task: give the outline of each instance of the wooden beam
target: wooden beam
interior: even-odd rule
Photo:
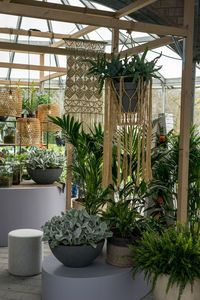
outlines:
[[[95,26],[112,28],[143,32],[148,33],[153,33],[161,35],[187,36],[187,28],[180,27],[176,27],[145,23],[122,20],[119,20],[114,17],[110,16],[106,10],[103,15],[102,11],[91,9],[91,10],[78,7],[48,3],[46,2],[35,1],[33,0],[31,1],[11,0],[11,3],[6,3],[1,2],[0,9],[0,13],[29,17],[66,22],[83,24]]]
[[[66,73],[67,69],[66,68],[56,67],[48,66],[32,65],[25,64],[11,63],[0,62],[0,68],[7,68],[22,69],[26,69],[42,71],[60,72]]]
[[[189,153],[190,137],[191,115],[192,84],[192,77],[193,47],[194,25],[194,14],[195,0],[184,0],[184,25],[188,27],[189,32],[188,36],[186,40],[185,49],[185,62],[183,62],[182,79],[181,102],[181,108],[180,131],[179,159],[178,178],[178,204],[177,217],[181,224],[185,224],[187,220],[187,214],[188,192],[188,183],[189,161]]]
[[[136,11],[153,3],[157,1],[158,0],[138,0],[134,2],[129,5],[124,7],[116,12],[115,15],[116,18],[120,18],[124,16],[128,15]]]
[[[172,38],[167,36],[168,37],[159,38],[144,44],[130,48],[121,52],[120,53],[120,57],[123,58],[127,55],[128,56],[135,54],[137,54],[145,51],[146,47],[148,47],[148,49],[155,49],[162,46],[168,45],[173,43]]]
[[[66,75],[66,73],[61,72],[57,72],[43,77],[42,77],[40,81],[42,82],[46,81],[50,79],[50,80],[61,76]]]
[[[27,81],[19,81],[21,80],[17,81],[12,80],[14,81],[6,80],[0,80],[0,85],[14,85],[27,86],[31,84]],[[40,82],[37,82],[33,81],[34,85],[35,86],[39,86],[41,85]]]
[[[69,38],[71,36],[68,34],[53,33],[49,32],[43,32],[31,30],[31,36],[37,37],[50,38],[61,39],[65,38]],[[29,35],[29,31],[21,29],[17,29],[9,28],[0,27],[0,33],[6,34],[10,34],[17,35],[27,36]]]
[[[0,51],[5,51],[20,52],[25,53],[27,52],[37,54],[42,54],[42,53],[62,55],[67,55],[67,51],[66,49],[50,47],[48,46],[44,46],[32,45],[16,43],[4,42],[0,42]]]
[[[99,28],[100,27],[94,26],[86,26],[88,27],[83,28],[80,30],[68,36],[68,38],[79,38]],[[51,47],[59,47],[65,44],[65,41],[63,40],[59,40],[61,41],[58,41],[51,45]]]

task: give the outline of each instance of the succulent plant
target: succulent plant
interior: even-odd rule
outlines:
[[[71,209],[66,212],[62,212],[60,216],[54,216],[51,220],[46,222],[42,227],[44,233],[43,238],[44,241],[48,241],[51,248],[53,248],[59,245],[82,245],[86,244],[95,247],[97,243],[104,239],[112,236],[112,232],[108,231],[108,227],[106,222],[101,220],[100,216],[94,215],[89,215],[85,209],[79,210]]]
[[[33,150],[30,152],[29,153],[25,159],[25,164],[27,168],[33,169],[37,169],[37,168],[45,170],[46,169],[58,168],[62,168],[64,164],[65,160],[64,156],[59,154],[52,150],[46,149],[35,149],[37,150]]]

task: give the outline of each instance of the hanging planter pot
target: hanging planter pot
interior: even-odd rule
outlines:
[[[21,90],[18,86],[17,88],[3,87],[4,88],[0,88],[0,116],[3,117],[11,116],[14,117],[21,117],[22,109],[22,95]]]
[[[119,105],[120,105],[121,102],[122,108],[122,112],[129,113],[127,112],[131,113],[134,112],[139,96],[138,91],[138,84],[134,82],[132,77],[123,77],[121,81],[120,78],[113,78],[112,81],[113,93],[115,94],[115,98],[116,98]]]
[[[44,132],[55,131],[59,131],[61,130],[60,127],[52,123],[48,117],[49,116],[56,118],[56,117],[60,117],[60,109],[59,104],[42,104],[38,106],[38,119],[40,120],[41,126],[41,131]]]
[[[40,122],[38,119],[34,118],[18,118],[16,122],[16,143],[17,145],[26,146],[32,146],[39,147],[41,142],[40,140],[41,137]]]

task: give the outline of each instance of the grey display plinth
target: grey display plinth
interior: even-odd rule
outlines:
[[[50,185],[43,187],[35,185],[31,187],[21,186],[9,188],[0,188],[0,246],[8,246],[8,233],[13,230],[25,228],[40,229],[43,224],[52,217],[61,213],[61,211],[65,211],[66,204],[66,200],[65,195],[58,187],[54,185]]]
[[[151,287],[147,285],[142,274],[138,274],[133,281],[130,268],[121,268],[112,266],[105,263],[105,255],[103,254],[95,260],[94,263],[87,267],[83,268],[68,268],[63,265],[52,255],[46,257],[43,263],[42,274],[42,300],[120,300],[138,300],[145,296],[150,291]]]

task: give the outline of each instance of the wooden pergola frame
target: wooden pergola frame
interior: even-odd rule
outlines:
[[[123,51],[122,57],[144,51],[147,45],[151,49],[166,45],[172,42],[171,35],[185,39],[184,58],[182,74],[181,113],[180,130],[179,166],[178,187],[178,219],[183,225],[187,219],[188,176],[189,160],[189,147],[191,108],[192,78],[193,46],[194,20],[194,0],[184,0],[184,25],[181,27],[168,26],[138,22],[122,20],[120,18],[140,9],[156,1],[157,0],[137,0],[133,3],[116,12],[111,12],[86,8],[43,2],[39,2],[34,0],[12,0],[6,1],[0,0],[0,13],[37,18],[65,22],[84,24],[89,25],[73,35],[67,37],[77,38],[100,27],[107,27],[113,29],[112,44],[112,50],[118,53],[119,41],[119,29],[123,29],[129,31],[136,31],[155,34],[165,36],[145,44]],[[4,51],[27,52],[40,54],[40,60],[42,68],[40,68],[40,82],[50,79],[44,75],[45,68],[50,68],[43,65],[45,53],[49,53],[61,55],[67,55],[66,50],[57,48],[65,44],[60,35],[61,40],[48,47],[44,46],[37,46],[20,44],[0,43],[0,50]],[[63,75],[58,67],[52,78]],[[34,32],[35,36],[41,34],[45,37],[51,33],[39,33]],[[26,35],[25,31],[13,32],[13,34],[21,34]],[[1,28],[0,32],[6,29]],[[69,202],[67,206],[69,209]]]

